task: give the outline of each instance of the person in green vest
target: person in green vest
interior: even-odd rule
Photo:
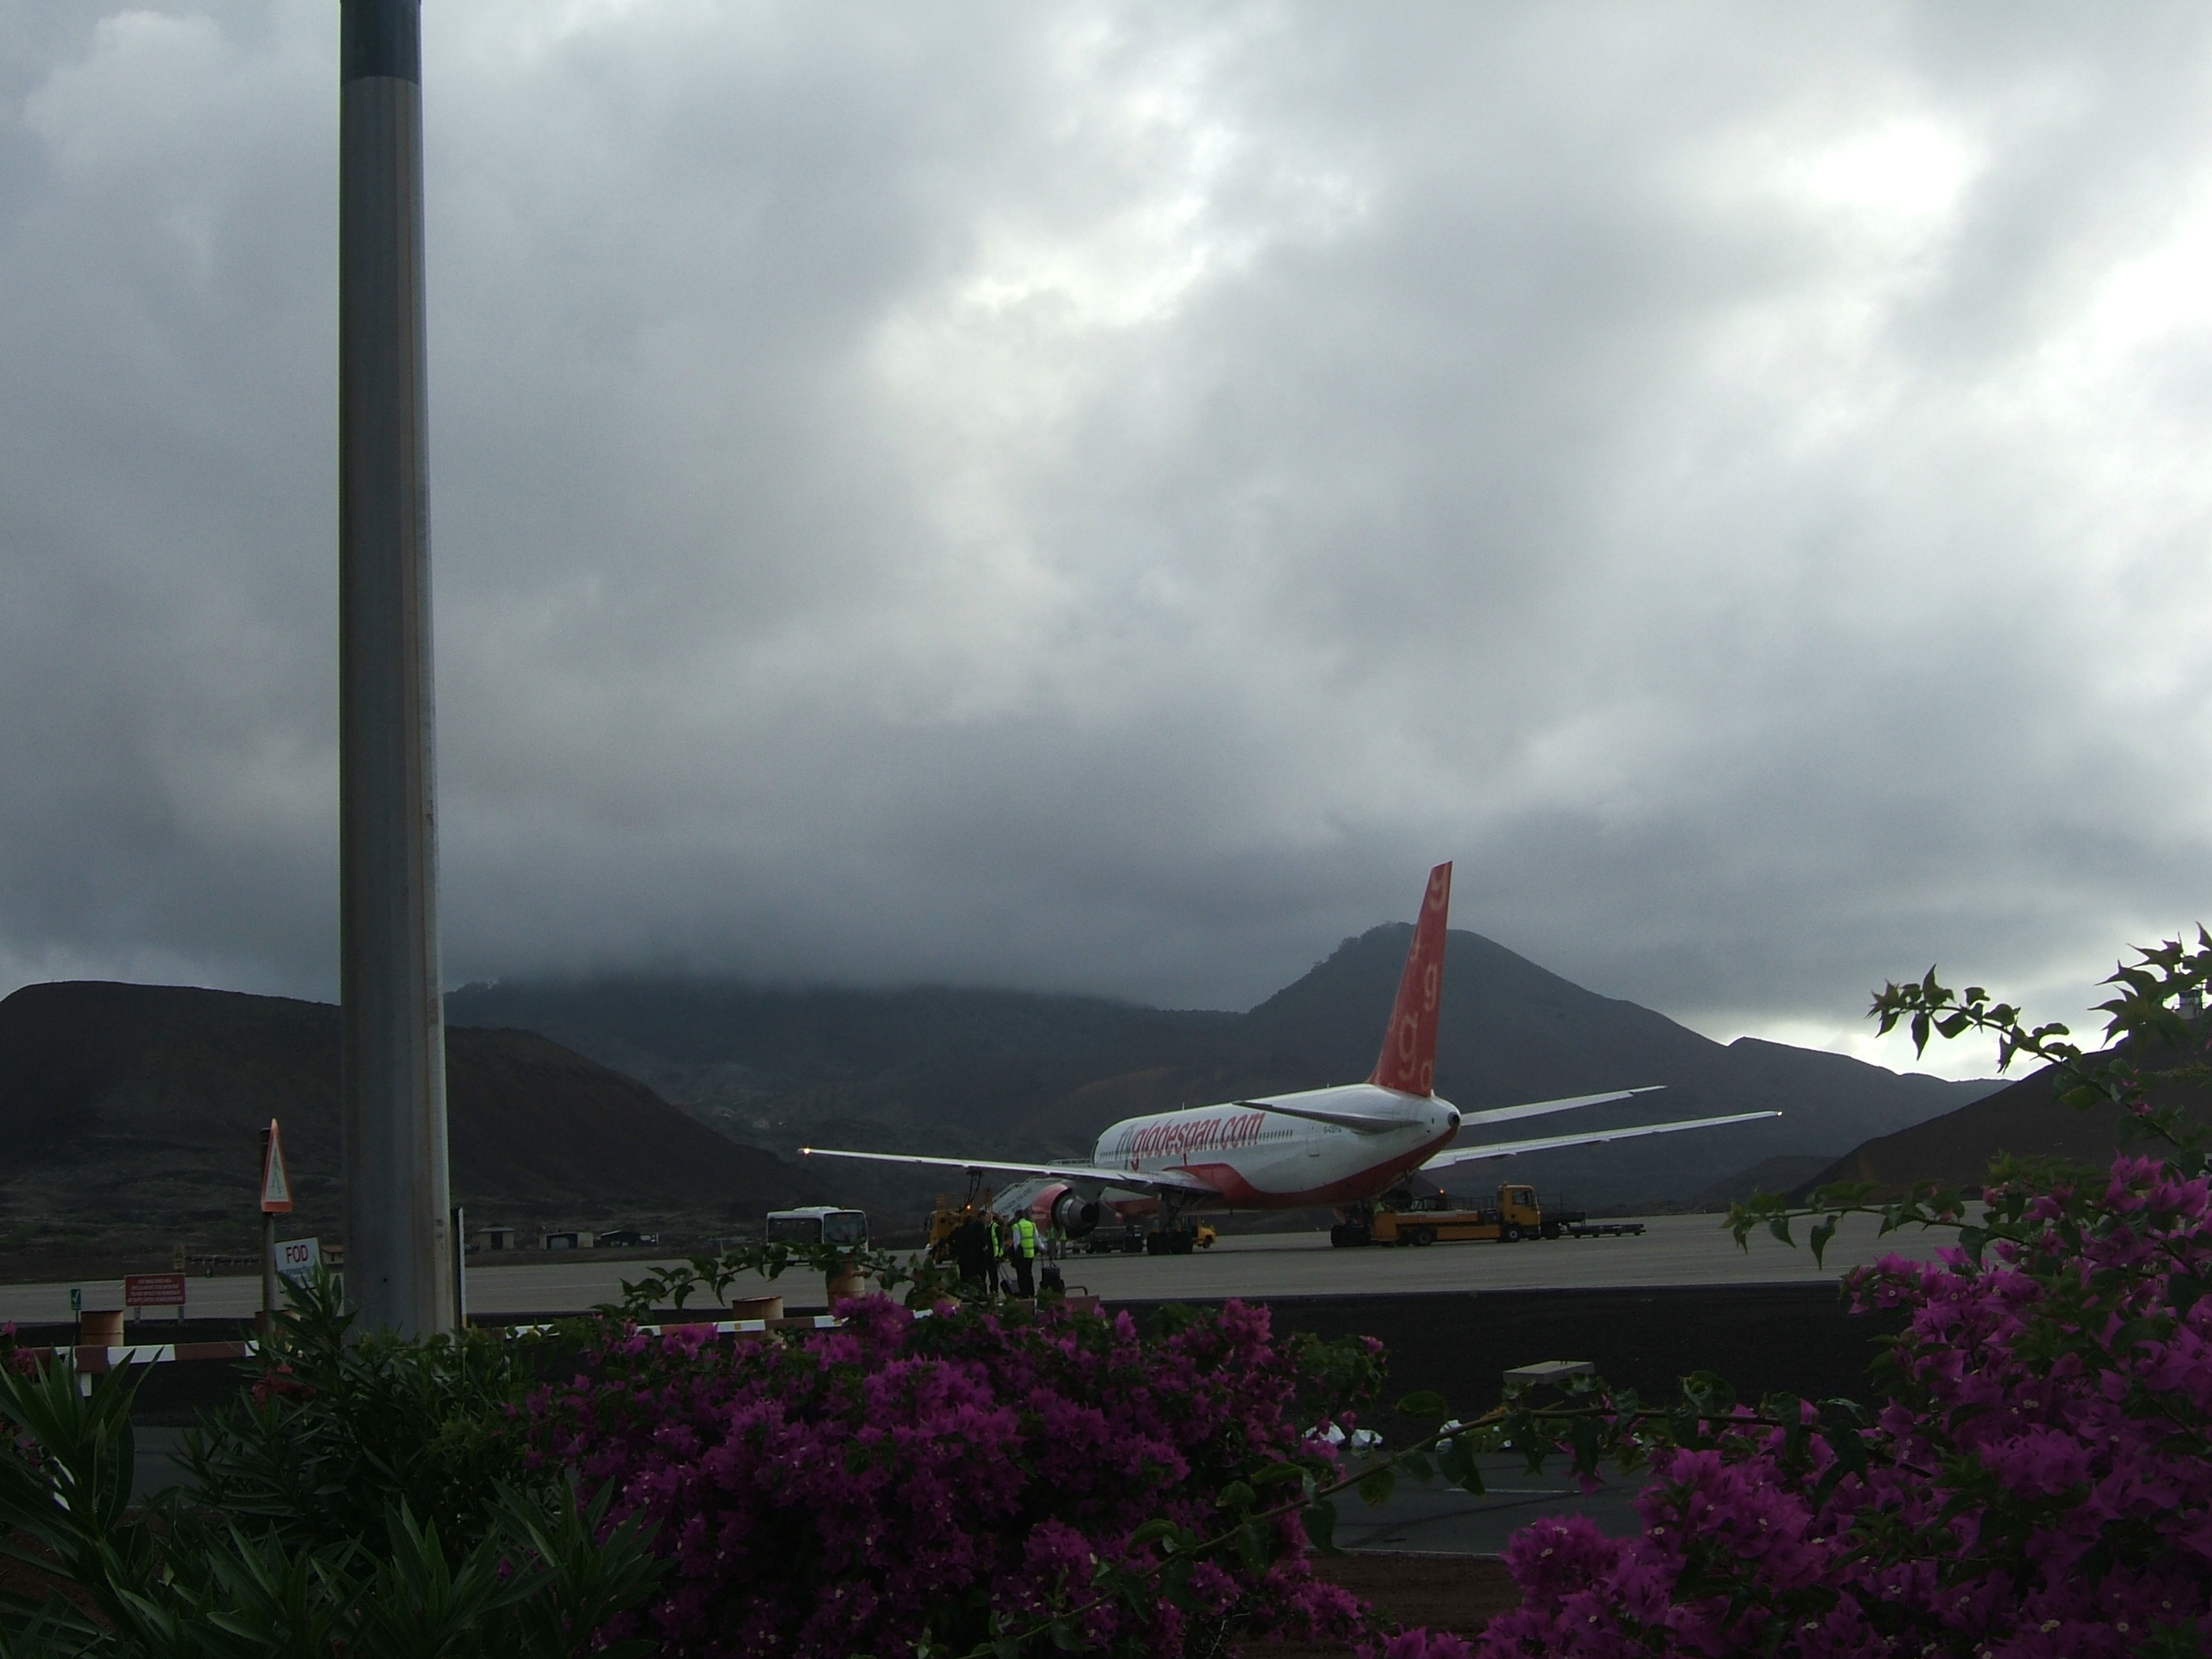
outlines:
[[[1018,1218],[1013,1225],[1012,1255],[1017,1277],[1017,1293],[1021,1298],[1029,1299],[1035,1297],[1034,1273],[1038,1248],[1039,1232],[1035,1222],[1026,1212]]]

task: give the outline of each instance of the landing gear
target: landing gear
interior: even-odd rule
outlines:
[[[1147,1255],[1155,1255],[1192,1254],[1197,1243],[1198,1229],[1182,1217],[1183,1204],[1176,1195],[1164,1196],[1158,1225],[1145,1236],[1144,1248]]]

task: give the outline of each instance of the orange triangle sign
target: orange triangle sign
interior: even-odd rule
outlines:
[[[265,1213],[289,1212],[293,1208],[288,1174],[282,1150],[277,1122],[273,1118],[264,1137],[264,1165],[261,1185],[260,1208]]]

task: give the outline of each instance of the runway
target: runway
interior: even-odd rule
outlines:
[[[1322,1233],[1232,1236],[1188,1257],[1073,1255],[1062,1264],[1069,1286],[1119,1303],[1550,1290],[1818,1283],[1891,1252],[1925,1261],[1953,1237],[1949,1231],[1901,1232],[1880,1240],[1870,1218],[1848,1218],[1818,1267],[1808,1252],[1757,1234],[1741,1251],[1711,1215],[1651,1218],[1642,1237],[1334,1249]],[[532,1251],[503,1261],[474,1258],[468,1266],[467,1295],[471,1314],[488,1316],[580,1312],[620,1297],[622,1279],[640,1278],[657,1264],[580,1255],[551,1258]],[[245,1275],[190,1279],[188,1313],[192,1318],[241,1318],[259,1307],[258,1278]],[[0,1319],[49,1324],[70,1319],[69,1282],[0,1285]],[[793,1312],[824,1304],[823,1284],[811,1275],[790,1274],[773,1285],[750,1278],[732,1286],[734,1296],[781,1292]],[[122,1283],[114,1279],[80,1281],[86,1308],[121,1308]],[[146,1340],[159,1340],[164,1310],[142,1322]]]

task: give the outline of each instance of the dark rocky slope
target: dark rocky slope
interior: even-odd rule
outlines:
[[[65,981],[23,988],[0,1003],[0,1254],[12,1276],[30,1276],[43,1260],[85,1272],[94,1259],[161,1266],[174,1242],[217,1251],[247,1249],[254,1235],[258,1130],[280,1118],[298,1206],[286,1229],[333,1238],[340,1231],[337,1011],[329,1005],[184,988]],[[757,1219],[763,1209],[817,1196],[819,1185],[771,1153],[712,1133],[635,1081],[532,1031],[466,1028],[448,1033],[448,1090],[453,1192],[476,1220],[605,1225],[617,1219],[702,1233]]]

